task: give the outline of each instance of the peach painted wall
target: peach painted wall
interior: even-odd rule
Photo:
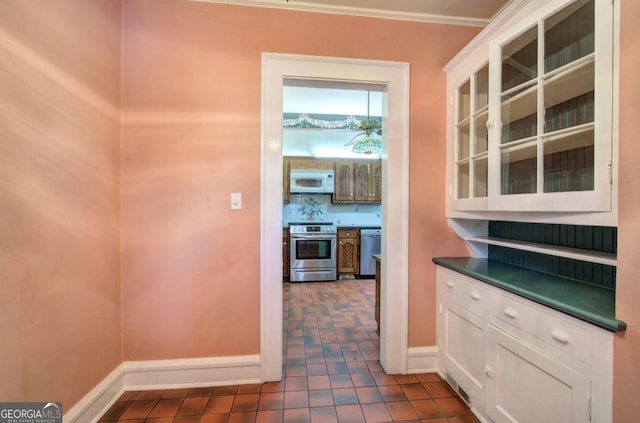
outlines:
[[[640,81],[637,76],[640,65],[640,50],[638,46],[640,35],[640,3],[634,0],[622,0],[620,4],[621,10],[621,42],[620,107],[619,200],[618,263],[617,282],[617,316],[628,324],[627,331],[616,336],[614,347],[614,422],[619,423],[636,423],[640,415],[640,404],[638,400],[640,379],[640,309],[638,305],[640,301],[640,268],[637,261],[640,256],[640,149],[638,138],[640,131]]]
[[[410,345],[435,345],[435,267],[429,260],[436,255],[462,255],[468,252],[445,225],[445,75],[440,68],[478,32],[478,28],[427,24],[193,2],[128,0],[123,5],[123,108],[124,112],[123,199],[123,339],[125,360],[136,360],[250,354],[259,353],[259,233],[261,52],[269,52],[376,59],[411,63]],[[243,192],[243,211],[229,211],[229,193]]]
[[[0,213],[0,396],[1,401],[62,401],[67,411],[121,362],[120,218],[120,1],[63,0],[36,2],[17,0],[1,0],[0,5]]]

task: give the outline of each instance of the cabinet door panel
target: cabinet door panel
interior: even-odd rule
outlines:
[[[370,164],[370,197],[371,195],[370,201],[376,203],[381,203],[382,185],[382,164],[380,160],[378,160]]]
[[[354,172],[354,201],[359,202],[368,202],[370,198],[369,193],[370,193],[369,178],[369,163],[365,162],[356,162]]]
[[[335,168],[335,181],[333,199],[334,202],[352,202],[354,197],[353,172],[354,171],[353,162],[349,161],[336,161]]]
[[[490,43],[490,62],[495,73],[491,75],[490,116],[496,116],[495,129],[490,135],[489,171],[489,209],[504,211],[609,211],[611,207],[611,186],[608,174],[612,155],[612,57],[611,53],[613,12],[611,2],[591,0],[559,1],[546,4],[526,19],[503,32]]]
[[[282,236],[283,241],[282,246],[283,250],[283,277],[288,278],[290,275],[290,247],[289,243],[290,239],[289,234],[289,228],[283,228],[283,238]]]
[[[359,241],[360,233],[358,228],[338,228],[337,237],[338,246],[337,255],[337,274],[352,274],[354,275],[359,273]]]
[[[527,344],[490,325],[488,331],[488,353],[489,377],[487,381],[488,405],[488,415],[495,423],[540,423],[583,423],[589,421],[590,383],[587,378],[563,366]]]
[[[486,362],[486,333],[487,321],[471,312],[450,294],[446,296],[444,315],[444,325],[443,329],[444,341],[443,345],[445,365],[446,370],[470,396],[470,405],[484,415],[485,410],[484,391],[484,376],[483,369]]]

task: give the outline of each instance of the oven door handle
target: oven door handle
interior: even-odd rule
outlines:
[[[314,235],[306,234],[291,234],[290,236],[291,238],[302,239],[324,240],[333,240],[337,238],[337,235],[323,235],[317,234],[319,235],[312,234]]]

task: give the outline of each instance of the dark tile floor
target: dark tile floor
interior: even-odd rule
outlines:
[[[347,280],[332,282],[308,283],[284,283],[284,314],[285,374],[282,381],[263,384],[125,392],[99,422],[156,423],[224,423],[247,422],[255,423],[300,422],[322,423],[383,422],[475,423],[479,422],[453,393],[437,374],[386,375],[380,365],[378,353],[379,339],[373,314],[374,280]]]

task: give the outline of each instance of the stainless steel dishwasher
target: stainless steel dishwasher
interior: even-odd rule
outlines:
[[[376,267],[374,259],[372,257],[373,254],[380,254],[381,250],[381,229],[361,229],[360,234],[360,277],[365,276],[374,276]]]

